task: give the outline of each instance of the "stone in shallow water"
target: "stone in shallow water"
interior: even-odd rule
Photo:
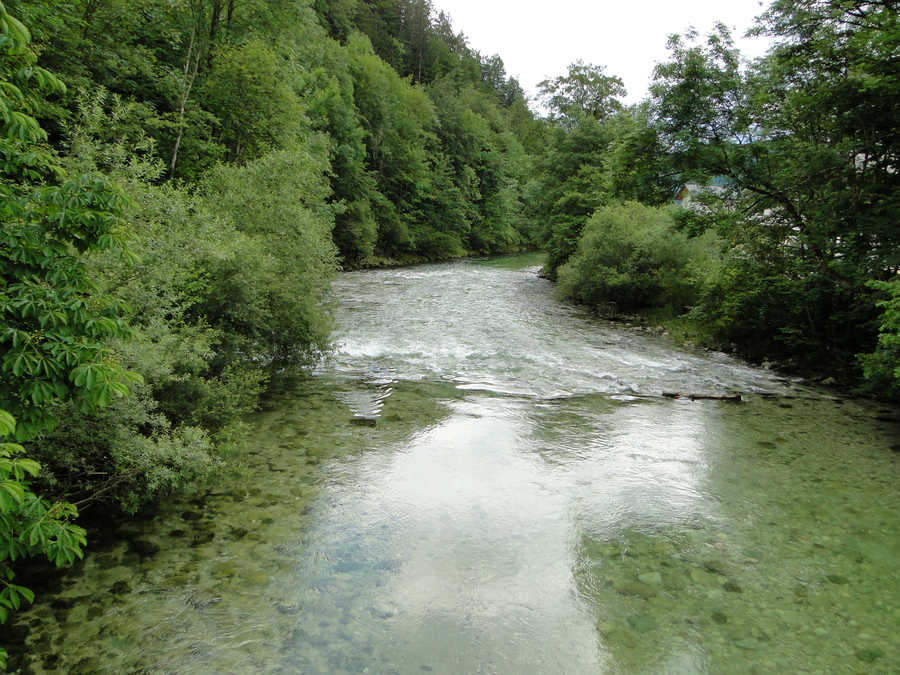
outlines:
[[[276,609],[279,613],[291,615],[292,614],[296,614],[300,612],[303,606],[299,605],[289,605],[278,603],[276,603]]]
[[[719,611],[714,611],[711,615],[712,620],[716,623],[720,625],[727,624],[728,620],[727,616],[723,613]]]
[[[883,650],[876,648],[873,649],[861,649],[856,651],[856,657],[860,660],[867,663],[871,663],[884,656]]]
[[[212,569],[212,574],[214,578],[230,578],[234,576],[237,570],[234,561],[224,561],[215,564]]]
[[[248,529],[240,528],[230,527],[229,531],[228,538],[232,540],[239,540],[245,537],[248,533]]]
[[[835,584],[840,585],[844,585],[848,583],[848,579],[841,575],[833,574],[829,574],[826,578],[829,582]]]
[[[373,616],[382,620],[390,618],[394,616],[394,608],[390,604],[384,603],[377,603],[372,606],[370,610]]]
[[[658,572],[650,572],[639,575],[638,580],[645,584],[652,586],[658,587],[662,585],[662,575]]]
[[[249,585],[264,585],[269,583],[269,576],[263,572],[257,571],[248,573],[244,576],[243,581]]]
[[[728,592],[737,593],[743,593],[743,589],[736,583],[730,580],[723,585],[724,590]]]
[[[109,592],[114,595],[123,595],[131,592],[131,590],[129,585],[125,580],[121,580],[116,582],[109,588]]]
[[[95,673],[101,671],[99,659],[93,657],[85,657],[75,664],[71,671],[70,670],[71,675],[87,675],[91,673]]]
[[[663,578],[663,585],[666,590],[671,591],[683,591],[686,587],[686,580],[683,574],[676,572],[672,572],[666,574]]]
[[[51,607],[56,610],[70,610],[79,603],[90,598],[90,596],[80,596],[76,597],[65,598],[57,597],[51,603]]]
[[[646,633],[654,630],[658,628],[658,625],[655,619],[649,615],[633,615],[628,617],[627,621],[629,626],[635,631],[641,633]]]
[[[657,591],[653,586],[641,581],[634,581],[627,583],[617,589],[620,594],[625,595],[643,597],[641,598],[648,599],[657,596]]]
[[[706,587],[718,587],[720,583],[720,577],[698,568],[693,568],[690,572],[690,578],[695,584]]]
[[[160,551],[161,547],[156,543],[144,540],[133,540],[130,544],[130,549],[142,557],[149,557],[154,555]]]
[[[211,542],[215,537],[215,533],[211,531],[202,531],[194,535],[192,539],[191,546],[196,547]]]
[[[714,560],[707,560],[703,562],[703,567],[709,572],[715,574],[724,576],[725,572],[724,567],[720,561]]]

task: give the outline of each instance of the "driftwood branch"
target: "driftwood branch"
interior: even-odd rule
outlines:
[[[663,396],[667,398],[677,399],[682,398],[687,398],[691,400],[718,400],[738,402],[742,401],[741,394],[737,393],[727,394],[696,394],[686,393],[664,392]]]

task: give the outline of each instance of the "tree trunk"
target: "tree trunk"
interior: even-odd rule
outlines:
[[[684,393],[664,392],[663,396],[667,398],[677,399],[680,398],[688,398],[691,400],[718,400],[738,402],[742,401],[742,397],[740,393],[724,394],[694,394]]]
[[[174,177],[178,154],[183,136],[185,125],[185,110],[192,86],[195,80],[198,70],[200,58],[200,50],[195,48],[195,31],[191,32],[184,68],[184,77],[179,105],[178,122],[178,132],[173,150],[169,168],[170,177]]]
[[[208,71],[212,68],[213,57],[215,49],[215,44],[223,6],[223,0],[213,0],[212,13],[210,21],[209,38],[209,42],[206,59],[206,70]]]
[[[227,11],[226,22],[226,33],[230,33],[231,29],[231,24],[233,16],[235,5],[235,0],[229,0]]]

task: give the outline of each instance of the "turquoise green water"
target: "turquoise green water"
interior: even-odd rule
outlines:
[[[534,259],[472,262],[345,274],[333,287],[339,306],[335,353],[313,376],[276,395],[261,414],[243,477],[225,477],[212,491],[119,531],[122,540],[97,551],[30,609],[17,615],[16,633],[28,646],[23,672],[322,673],[855,673],[900,672],[900,510],[896,410],[837,397],[719,355],[684,351],[662,337],[596,320],[553,299],[551,285],[535,276]],[[664,399],[662,391],[744,392],[744,403]]]

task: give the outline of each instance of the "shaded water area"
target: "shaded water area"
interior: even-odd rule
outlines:
[[[845,399],[716,354],[689,351],[647,331],[602,321],[553,299],[552,285],[536,276],[536,260],[527,257],[343,274],[334,286],[338,323],[335,354],[311,377],[273,398],[259,415],[244,479],[226,477],[213,491],[120,529],[121,540],[103,546],[16,620],[14,629],[29,651],[19,662],[35,672],[310,673],[705,673],[900,672],[900,514],[897,410]],[[660,395],[671,390],[705,393],[744,392],[744,402],[669,400]]]

